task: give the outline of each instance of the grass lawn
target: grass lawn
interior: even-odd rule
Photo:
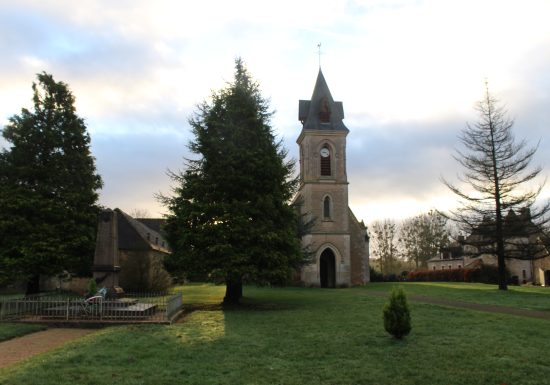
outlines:
[[[14,323],[0,323],[0,342],[34,332],[47,329],[47,325],[26,324]]]
[[[466,301],[475,303],[497,305],[536,310],[550,311],[550,287],[522,286],[509,286],[508,291],[500,291],[496,285],[455,282],[402,282],[398,283],[372,283],[365,287],[367,290],[388,292],[393,286],[400,286],[409,294],[419,295],[445,299]]]
[[[44,330],[48,327],[44,325],[31,324],[9,323],[0,323],[0,342],[31,333],[42,330]],[[0,294],[0,301],[5,300],[13,299],[22,297],[24,294]]]
[[[184,322],[170,326],[128,326],[110,327],[52,352],[34,357],[24,363],[0,370],[0,384],[226,384],[485,384],[549,384],[550,370],[548,358],[550,335],[550,322],[544,320],[450,308],[411,302],[413,329],[404,341],[395,341],[382,328],[382,310],[385,300],[368,295],[369,290],[390,290],[392,284],[377,284],[353,289],[262,288],[246,287],[244,291],[246,307],[223,310],[212,305],[221,301],[225,289],[219,286],[195,285],[184,287],[185,304],[197,307],[201,304],[209,305],[186,316]],[[432,289],[437,296],[446,291],[462,293],[467,289],[439,286],[404,285],[407,292],[429,295]],[[549,297],[534,291],[546,301]],[[455,299],[467,299],[456,293]]]

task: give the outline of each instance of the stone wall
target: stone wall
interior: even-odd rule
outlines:
[[[369,260],[369,246],[365,239],[366,231],[358,222],[354,216],[350,213],[350,257],[351,279],[351,285],[362,285],[370,281]]]
[[[153,250],[144,250],[138,251],[120,250],[119,256],[121,265],[121,269],[119,275],[119,282],[121,287],[126,291],[134,292],[155,291],[162,291],[168,289],[172,282],[171,278],[164,268],[163,263],[164,253]]]

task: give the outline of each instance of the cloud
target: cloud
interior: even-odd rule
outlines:
[[[134,209],[146,209],[157,215],[165,210],[155,199],[155,194],[161,193],[170,194],[171,182],[166,173],[168,169],[176,172],[184,167],[184,157],[189,155],[186,147],[188,142],[186,135],[176,135],[171,132],[157,133],[153,135],[141,132],[134,135],[97,135],[92,138],[92,148],[96,161],[97,168],[104,181],[104,187],[101,192],[100,203],[108,207],[118,207],[128,212]]]
[[[85,118],[92,137],[92,148],[105,183],[101,198],[104,204],[128,210],[141,207],[155,215],[162,210],[151,196],[170,187],[165,168],[179,168],[191,135],[187,121],[197,105],[232,78],[233,58],[241,55],[275,111],[273,126],[294,159],[298,154],[295,141],[301,129],[297,116],[298,100],[310,98],[318,68],[317,43],[321,42],[323,72],[335,99],[343,102],[348,128],[348,174],[350,182],[350,204],[358,216],[366,220],[402,215],[453,204],[439,181],[439,175],[456,175],[457,167],[451,156],[458,133],[467,121],[476,120],[474,104],[483,94],[485,77],[489,79],[491,90],[505,102],[516,121],[515,134],[535,142],[542,138],[536,162],[546,168],[550,163],[550,144],[546,139],[550,118],[547,110],[550,100],[550,25],[546,19],[550,9],[548,1],[484,1],[326,0],[292,2],[224,1],[211,0],[191,2],[160,0],[155,2],[132,0],[87,2],[23,0],[0,4],[0,47],[4,55],[0,65],[0,119],[5,123],[8,117],[31,105],[31,85],[36,73],[45,70],[69,85],[77,99],[77,113]]]

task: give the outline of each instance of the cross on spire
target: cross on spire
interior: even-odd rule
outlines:
[[[318,50],[318,54],[319,68],[321,68],[321,43],[320,41],[317,45]]]

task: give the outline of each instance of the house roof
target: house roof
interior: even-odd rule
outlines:
[[[299,100],[299,119],[303,125],[303,130],[324,130],[349,131],[342,121],[344,118],[343,106],[342,102],[338,102],[334,101],[322,72],[320,68],[311,100]]]
[[[132,217],[121,210],[117,208],[113,211],[117,212],[118,218],[118,237],[119,249],[128,250],[155,250],[166,253],[170,253],[171,252],[167,242],[163,236],[158,232]]]
[[[518,215],[514,210],[510,209],[504,218],[503,225],[503,232],[505,237],[521,237],[539,234],[541,231],[532,221],[529,210],[528,208],[521,209]],[[494,238],[496,229],[495,220],[491,218],[485,217],[479,225],[473,229],[471,234],[466,239],[464,243],[477,245],[489,242],[492,243]]]
[[[162,218],[133,218],[136,220],[142,223],[148,227],[149,228],[160,234],[161,234],[164,238],[165,234],[162,228],[165,224],[166,220]]]

